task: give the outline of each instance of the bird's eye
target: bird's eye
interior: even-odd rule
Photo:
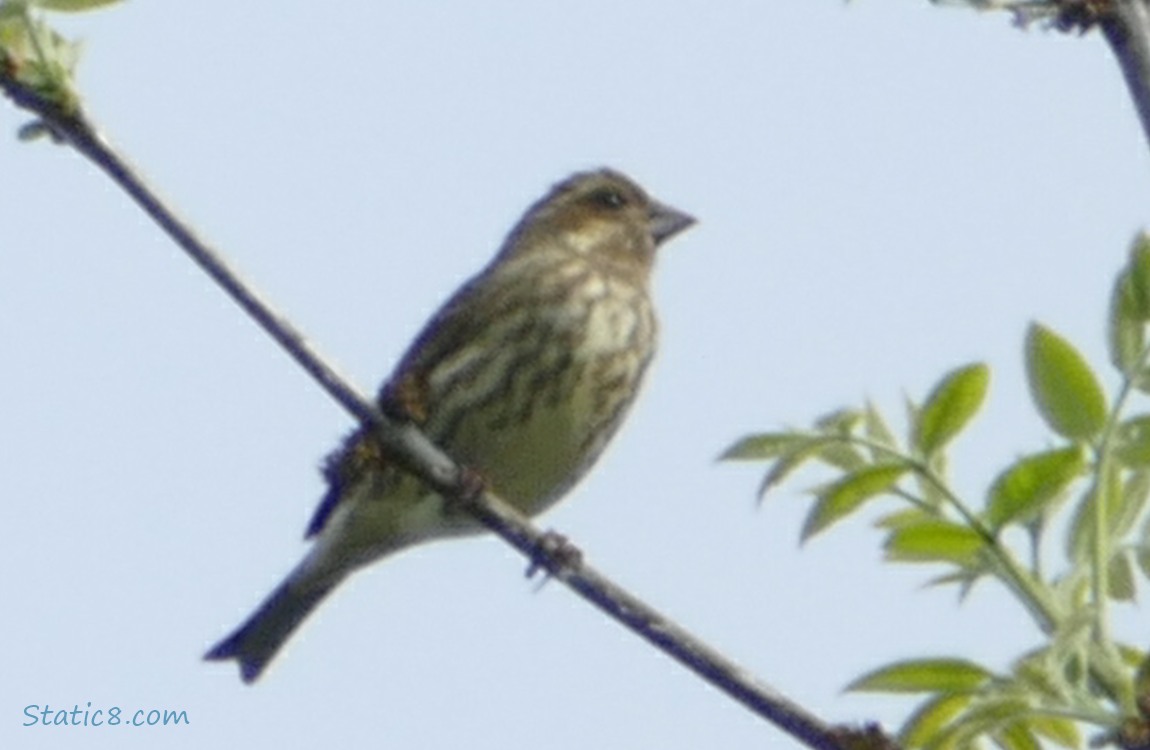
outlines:
[[[617,210],[623,207],[627,204],[627,200],[619,191],[612,188],[603,188],[591,194],[591,200],[598,206],[612,210]]]

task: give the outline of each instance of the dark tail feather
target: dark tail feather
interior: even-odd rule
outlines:
[[[308,587],[302,591],[293,585],[291,576],[264,601],[253,615],[234,632],[211,649],[204,655],[206,660],[237,660],[244,683],[251,683],[257,679],[294,631],[333,588],[339,579]]]

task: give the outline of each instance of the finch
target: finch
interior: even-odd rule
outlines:
[[[629,178],[609,168],[576,174],[557,184],[525,213],[488,266],[461,287],[428,322],[379,393],[380,409],[393,418],[412,421],[459,463],[477,473],[490,490],[529,517],[543,512],[564,496],[589,470],[616,432],[635,397],[656,348],[656,324],[649,283],[657,247],[696,222],[690,215],[654,200]],[[421,542],[483,531],[479,524],[399,468],[368,430],[356,429],[326,461],[323,472],[329,487],[307,529],[311,550],[245,623],[205,654],[208,660],[237,660],[243,681],[255,681],[301,622],[350,573],[382,557]]]

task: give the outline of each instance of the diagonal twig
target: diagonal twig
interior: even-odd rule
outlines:
[[[1146,138],[1150,144],[1150,0],[1109,0],[1108,6],[1102,13],[1099,22],[1101,29],[1121,68]]]
[[[437,492],[462,505],[477,520],[532,560],[533,566],[541,565],[588,601],[739,702],[806,745],[817,750],[840,750],[850,731],[834,728],[756,680],[746,671],[583,562],[580,556],[548,552],[550,536],[534,528],[523,516],[490,492],[468,493],[461,468],[412,424],[392,421],[325,362],[300,333],[247,284],[163,202],[134,169],[95,130],[81,111],[67,112],[4,74],[0,65],[0,87],[18,106],[32,111],[58,139],[69,144],[106,173],[311,376],[361,424],[372,426],[390,455]]]

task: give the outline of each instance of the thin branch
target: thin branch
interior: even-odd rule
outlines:
[[[984,10],[1005,10],[1014,13],[1016,25],[1024,27],[1036,22],[1045,23],[1061,31],[1084,33],[1099,26],[1118,61],[1143,128],[1144,136],[1150,146],[1150,0],[930,0],[937,4],[957,4]]]
[[[468,494],[460,467],[412,425],[391,421],[322,359],[297,330],[278,314],[173,212],[79,112],[68,113],[5,75],[0,65],[0,87],[17,105],[30,110],[61,140],[68,143],[103,170],[308,373],[361,424],[372,425],[390,455],[401,461],[405,468],[446,497],[462,504],[476,519],[532,560],[532,567],[541,565],[587,600],[739,702],[806,745],[817,750],[839,750],[854,733],[831,727],[764,685],[680,627],[582,562],[581,556],[552,550],[554,536],[541,533],[516,511],[491,493]]]
[[[751,674],[633,595],[584,562],[580,553],[572,555],[569,547],[554,548],[554,535],[542,534],[504,503],[495,504],[483,502],[468,508],[474,516],[533,561],[546,567],[549,572],[591,603],[743,705],[810,747],[822,750],[841,750],[844,746],[837,738],[843,736],[843,731],[831,727],[756,679]]]
[[[1144,131],[1144,135],[1150,145],[1150,0],[1109,0],[1109,7],[1100,13],[1099,24],[1121,68]]]

